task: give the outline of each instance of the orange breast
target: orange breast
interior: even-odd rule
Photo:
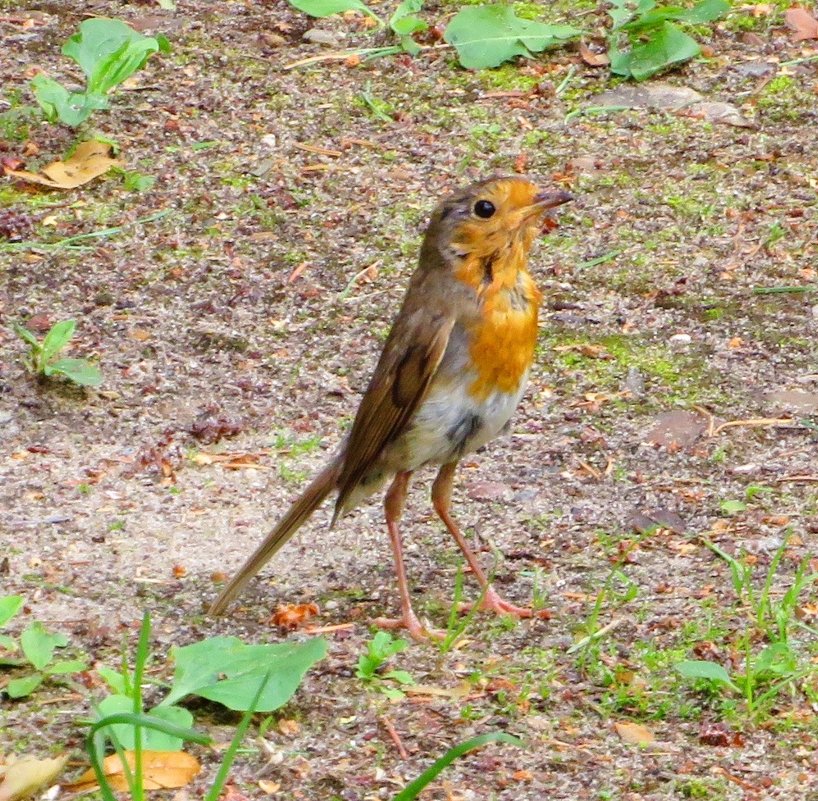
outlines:
[[[476,287],[480,303],[480,314],[470,327],[471,340],[470,349],[471,360],[477,374],[469,393],[482,401],[495,391],[514,393],[519,389],[520,383],[532,364],[537,336],[539,303],[541,296],[526,268],[524,250],[517,253],[513,250],[501,264],[495,264],[493,277],[490,283],[485,283],[482,265],[465,263],[461,269],[459,277]]]

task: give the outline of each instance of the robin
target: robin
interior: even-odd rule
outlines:
[[[463,553],[482,590],[481,608],[501,614],[530,618],[532,611],[506,602],[493,587],[450,512],[453,481],[459,459],[483,446],[506,426],[523,393],[536,348],[540,294],[527,268],[528,254],[549,210],[573,199],[562,190],[540,191],[530,180],[514,176],[481,180],[445,199],[434,211],[421,247],[419,262],[349,433],[333,460],[315,477],[221,593],[209,611],[219,615],[265,563],[278,552],[330,493],[337,492],[332,523],[391,480],[385,496],[385,517],[394,558],[401,608],[400,618],[375,620],[381,628],[404,628],[417,640],[429,635],[412,608],[404,564],[399,525],[412,472],[427,464],[441,465],[432,488],[433,507]]]

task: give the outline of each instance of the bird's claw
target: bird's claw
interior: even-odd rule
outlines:
[[[395,630],[404,629],[416,642],[426,642],[430,640],[443,640],[445,637],[445,633],[433,628],[423,625],[414,613],[414,611],[397,618],[378,618],[373,621],[374,625],[379,628],[389,630]]]
[[[481,602],[479,602],[479,610],[492,612],[498,615],[509,615],[519,619],[535,618],[544,619],[550,619],[550,613],[546,610],[535,610],[531,608],[517,606],[504,599],[495,591],[493,587],[489,586],[485,592]],[[461,611],[470,611],[475,605],[470,603],[461,605]]]

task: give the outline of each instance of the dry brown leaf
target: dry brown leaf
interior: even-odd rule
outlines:
[[[596,52],[590,49],[588,45],[583,42],[580,42],[579,49],[580,56],[585,63],[590,66],[603,66],[609,64],[609,58],[606,52]]]
[[[614,722],[614,727],[618,735],[623,742],[640,745],[646,745],[652,743],[655,739],[654,734],[644,726],[640,724],[627,721]]]
[[[307,603],[305,604],[281,604],[277,608],[271,619],[272,624],[279,627],[290,630],[296,629],[305,623],[312,617],[319,613],[319,607],[313,603]]]
[[[795,42],[813,39],[818,39],[818,21],[807,9],[800,7],[794,7],[787,10],[785,14],[785,21],[788,27],[793,31],[792,40]]]
[[[262,779],[258,781],[258,785],[261,790],[267,794],[271,795],[278,792],[281,787],[280,783]]]
[[[89,140],[78,145],[72,156],[64,161],[56,161],[41,169],[40,174],[22,170],[6,170],[6,174],[25,181],[59,189],[72,189],[84,184],[105,173],[113,166],[117,166],[121,163],[110,155],[112,149],[110,145],[96,140]]]
[[[166,789],[184,787],[200,772],[200,764],[196,758],[184,752],[160,751],[142,751],[142,764],[145,789]],[[104,774],[113,790],[128,790],[122,763],[116,753],[105,758],[103,765]],[[88,792],[99,788],[93,769],[88,769],[73,783],[64,787],[70,792]],[[133,771],[135,763],[134,751],[124,751],[129,768]]]
[[[25,756],[16,758],[12,756],[8,764],[0,765],[0,801],[16,801],[32,794],[41,788],[50,785],[62,771],[67,761],[67,755],[50,759],[40,759]]]

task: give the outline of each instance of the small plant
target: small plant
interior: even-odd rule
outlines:
[[[691,8],[675,6],[657,6],[655,0],[611,0],[611,7],[608,12],[613,23],[609,36],[609,55],[611,73],[639,81],[643,80],[671,66],[688,61],[702,53],[699,44],[676,24],[696,25],[711,22],[722,17],[730,11],[730,4],[724,0],[702,0]]]
[[[54,324],[41,343],[32,332],[18,324],[13,324],[13,330],[30,348],[29,354],[25,361],[28,368],[35,375],[46,378],[60,377],[65,378],[76,384],[84,386],[98,386],[102,380],[100,369],[85,359],[77,358],[57,358],[61,351],[65,349],[74,334],[76,326],[76,320],[65,320]]]
[[[415,684],[413,678],[406,670],[389,670],[381,673],[382,669],[391,657],[405,650],[409,643],[405,639],[395,638],[389,633],[385,631],[379,631],[367,645],[366,651],[359,656],[356,675],[365,683],[382,693],[388,698],[394,700],[403,698],[404,694],[399,687]],[[391,686],[387,682],[394,682]]]
[[[68,39],[61,52],[79,65],[86,77],[86,87],[84,92],[72,92],[56,81],[43,74],[37,75],[31,82],[37,101],[49,122],[60,122],[75,127],[85,121],[93,111],[109,107],[108,95],[112,90],[145,65],[149,57],[156,52],[168,52],[170,48],[166,39],[161,36],[155,38],[142,35],[120,20],[104,18],[92,18],[81,23],[78,32]]]
[[[67,675],[85,670],[87,666],[84,660],[55,660],[55,650],[68,646],[68,637],[62,634],[50,632],[38,621],[33,621],[22,633],[18,641],[7,635],[0,635],[0,667],[23,668],[33,668],[32,672],[9,681],[4,690],[10,698],[17,699],[31,695],[47,678]],[[19,612],[23,605],[23,596],[13,595],[0,598],[0,627],[4,626]],[[22,657],[13,656],[18,651],[22,651]]]
[[[524,743],[519,739],[503,732],[491,732],[486,734],[478,736],[454,746],[438,759],[425,771],[394,797],[391,801],[414,801],[427,786],[434,781],[441,772],[459,757],[475,749],[490,743],[505,743],[521,747]]]
[[[494,67],[517,56],[532,57],[533,53],[564,44],[582,34],[579,29],[564,25],[553,25],[518,17],[510,6],[503,4],[464,7],[449,21],[444,36],[444,41],[456,50],[461,65],[468,68]],[[415,56],[428,45],[419,45],[413,36],[428,29],[427,23],[417,15],[422,9],[424,0],[402,0],[386,22],[360,0],[287,0],[296,8],[314,17],[324,17],[350,10],[362,12],[374,20],[380,28],[388,27],[399,42],[391,46],[358,49],[350,52],[369,59],[405,52]]]

